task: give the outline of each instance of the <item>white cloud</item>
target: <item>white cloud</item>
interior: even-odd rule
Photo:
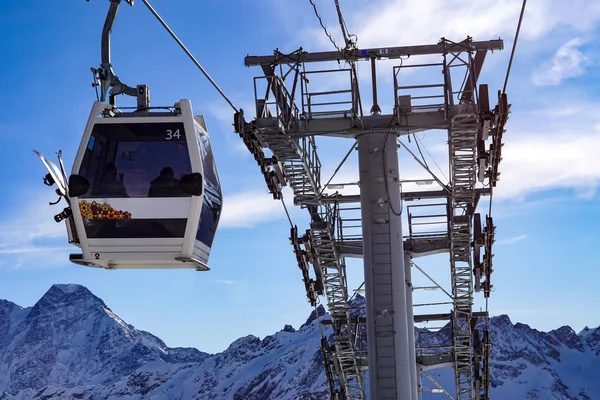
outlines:
[[[4,259],[2,265],[13,269],[22,267],[31,268],[51,267],[67,262],[70,248],[67,241],[64,223],[56,223],[53,219],[53,215],[61,210],[58,206],[50,207],[47,202],[52,196],[48,191],[42,192],[32,192],[22,193],[23,197],[32,199],[29,203],[21,204],[19,208],[10,212],[11,217],[6,218],[0,227],[0,255]]]
[[[495,36],[508,33],[514,25],[519,12],[520,1],[507,1],[501,2],[479,1],[475,2],[461,1],[445,1],[395,0],[393,1],[379,1],[380,7],[369,6],[369,10],[362,10],[361,15],[353,15],[351,27],[357,32],[359,47],[373,47],[385,45],[389,46],[436,43],[441,37],[446,37],[452,40],[460,40],[470,35],[478,40],[487,40]]]
[[[273,196],[265,191],[251,191],[233,194],[224,196],[223,207],[223,212],[219,224],[219,228],[250,228],[261,222],[279,219],[285,214],[280,201],[274,201]]]
[[[4,247],[0,248],[0,255],[21,254],[27,254],[39,252],[46,252],[61,251],[69,249],[66,246],[64,247],[36,246],[28,246],[26,247],[15,247],[17,248]]]
[[[358,35],[359,48],[371,47],[435,43],[442,37],[459,40],[469,35],[476,40],[488,40],[500,36],[512,42],[523,0],[479,0],[475,2],[464,0],[379,0],[367,2],[350,1],[343,6],[344,15],[350,32]],[[565,27],[582,32],[592,30],[600,19],[600,3],[586,0],[574,0],[567,2],[560,0],[548,0],[537,2],[528,2],[520,34],[523,40],[540,38],[556,28]],[[320,10],[329,29],[336,38],[341,37],[333,8],[327,9],[321,6]],[[311,33],[304,38],[318,38],[321,47],[332,47],[315,18],[312,24]]]
[[[585,65],[589,59],[577,48],[583,44],[582,39],[576,38],[566,43],[559,48],[551,61],[547,63],[535,72],[532,77],[533,84],[537,86],[554,86],[559,85],[565,79],[579,76],[583,74]]]
[[[600,159],[598,155],[600,148],[600,138],[596,133],[588,134],[579,131],[577,136],[571,136],[556,134],[550,134],[545,136],[535,135],[524,136],[524,132],[516,133],[513,137],[507,141],[503,151],[503,160],[500,165],[501,174],[499,183],[495,193],[500,198],[522,198],[531,193],[549,189],[576,189],[581,193],[585,193],[589,199],[590,190],[595,189],[600,182]]]
[[[443,37],[459,42],[468,36],[478,41],[500,38],[504,39],[504,51],[487,57],[484,74],[495,73],[485,81],[493,85],[506,68],[523,0],[479,0],[475,2],[463,0],[377,0],[366,2],[348,0],[343,6],[344,15],[350,32],[357,34],[359,48],[428,44],[435,44]],[[555,46],[557,41],[563,40],[565,34],[581,36],[595,29],[600,21],[600,2],[585,0],[547,0],[528,3],[521,28],[518,52],[519,63],[526,59],[534,59],[550,46]],[[297,6],[293,13],[288,9],[286,15],[280,16],[287,29],[294,26],[301,32],[295,40],[309,51],[319,51],[332,50],[332,46],[309,7]],[[326,24],[338,42],[342,42],[334,7],[317,4]],[[391,79],[391,65],[398,65],[398,60],[382,60],[378,63],[379,85],[388,84]],[[436,74],[430,77],[421,69],[408,69],[403,71],[405,79],[410,75],[412,82],[415,75],[428,76],[431,84],[437,82]],[[359,76],[361,81],[368,81],[370,77],[368,64],[359,63],[364,70]],[[420,56],[418,62],[440,62],[439,56]],[[299,14],[311,14],[313,21],[295,18]],[[387,95],[387,86],[380,89],[380,104]],[[410,57],[404,64],[415,63]],[[513,76],[518,72],[513,68]],[[537,66],[538,62],[529,60]]]
[[[232,280],[228,280],[218,279],[220,280],[215,280],[215,282],[220,283],[226,285],[232,285],[237,283],[237,281]]]
[[[14,217],[7,220],[0,228],[0,249],[4,249],[13,248],[31,243],[38,239],[48,239],[60,237],[65,234],[65,229],[63,224],[56,223],[53,219],[53,215],[61,210],[58,206],[51,208],[48,204],[48,196],[37,194],[30,197],[33,199],[29,204],[24,205],[13,213]]]
[[[503,158],[500,168],[501,175],[495,199],[522,199],[543,191],[554,189],[569,189],[577,197],[591,199],[600,181],[600,138],[596,127],[600,125],[600,119],[596,118],[599,104],[581,99],[578,93],[566,93],[567,88],[561,88],[562,92],[547,100],[539,96],[529,82],[521,87],[514,87],[519,94],[525,92],[528,97],[509,96],[510,102],[515,101],[507,128]],[[359,47],[369,47],[436,43],[442,36],[456,41],[470,35],[476,40],[486,40],[501,37],[505,40],[505,51],[486,59],[485,75],[503,70],[489,79],[502,79],[523,0],[483,0],[475,2],[463,0],[373,0],[368,2],[348,0],[342,7],[350,32],[358,34]],[[583,72],[586,60],[579,47],[588,38],[586,33],[596,28],[600,20],[600,2],[550,0],[528,3],[519,40],[518,57],[526,58],[528,65],[542,66],[536,78],[538,83],[557,84],[565,79]],[[280,21],[293,36],[294,43],[302,44],[307,51],[331,50],[331,44],[322,31],[309,4],[300,4],[278,1],[281,6]],[[446,173],[447,151],[443,134],[426,133],[428,150]],[[339,43],[341,38],[333,6],[317,3],[324,21]],[[402,179],[427,178],[417,165],[408,165],[411,156],[401,153],[400,168]],[[333,183],[357,181],[356,155],[352,155],[352,166],[341,171]],[[559,49],[548,65],[536,61],[540,53],[549,49]],[[270,40],[271,45],[286,51],[285,42],[293,39],[281,37]],[[328,147],[322,146],[319,150],[324,169]],[[357,193],[358,186],[350,186],[339,191],[346,194]],[[512,69],[512,83],[523,71],[519,69]],[[365,110],[369,109],[368,92],[363,91]],[[443,179],[426,152],[425,154],[434,172]],[[257,207],[259,215],[267,215],[270,208]],[[523,111],[537,106],[536,115],[528,115]],[[326,182],[333,168],[327,168],[329,174],[323,172],[322,183]],[[265,193],[266,202],[275,207],[275,202]],[[310,81],[317,91],[322,88],[317,81]],[[391,76],[390,70],[381,73],[382,79]],[[361,76],[369,78],[368,65]],[[522,77],[529,81],[530,68]],[[379,96],[392,91],[386,86]],[[322,86],[331,85],[338,82],[326,82]],[[545,102],[547,107],[538,105]]]
[[[522,235],[521,235],[502,240],[498,240],[496,241],[496,245],[504,245],[513,244],[522,240],[526,239],[529,236],[524,234]]]

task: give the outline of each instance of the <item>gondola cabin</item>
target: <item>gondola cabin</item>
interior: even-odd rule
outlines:
[[[172,110],[152,111],[120,112],[112,106],[99,102],[94,103],[68,182],[68,198],[71,204],[72,216],[67,223],[70,241],[81,248],[83,254],[71,254],[70,260],[78,264],[109,269],[130,268],[194,268],[198,270],[209,270],[208,261],[222,207],[222,196],[219,178],[205,123],[203,117],[194,117],[190,100],[180,100]]]

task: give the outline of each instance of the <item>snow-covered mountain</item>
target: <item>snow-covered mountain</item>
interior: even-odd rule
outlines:
[[[319,316],[314,312],[297,331],[287,324],[283,330],[261,340],[253,335],[235,340],[223,353],[208,354],[192,348],[169,348],[159,339],[124,322],[110,310],[102,300],[81,285],[53,285],[33,307],[23,308],[6,300],[0,300],[0,400],[111,399],[141,400],[146,399],[222,399],[241,400],[292,399],[317,400],[329,398],[320,347],[321,332],[318,323]],[[520,323],[513,325],[507,316],[498,316],[489,321],[493,344],[492,394],[494,399],[600,399],[600,329],[585,329],[578,334],[566,326],[544,334]],[[428,372],[432,377],[451,388],[453,371],[440,369]],[[425,393],[423,399],[438,399],[444,395]]]

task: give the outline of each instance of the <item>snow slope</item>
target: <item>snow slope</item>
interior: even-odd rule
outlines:
[[[327,318],[322,309],[311,314],[306,323],[297,330],[288,325],[281,331],[261,339],[251,335],[236,340],[222,353],[208,354],[192,348],[169,348],[158,338],[149,333],[136,329],[119,318],[102,301],[82,285],[53,285],[32,308],[23,308],[6,300],[0,300],[0,400],[109,399],[139,400],[144,399],[226,399],[235,400],[298,399],[311,400],[330,399],[320,349],[319,318]],[[493,342],[492,394],[494,399],[600,399],[600,329],[585,329],[578,334],[566,326],[547,333],[540,332],[520,323],[513,325],[506,315],[492,318],[490,325]],[[453,378],[452,369],[441,369],[428,373],[450,389]],[[428,340],[440,342],[445,340],[443,331]],[[423,399],[439,399],[444,395],[425,393]]]

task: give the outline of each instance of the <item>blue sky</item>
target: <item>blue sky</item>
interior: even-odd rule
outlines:
[[[100,34],[108,6],[108,0],[44,2],[31,0],[6,3],[0,16],[1,77],[0,151],[3,169],[9,173],[0,202],[0,297],[31,307],[53,283],[79,283],[88,287],[125,321],[162,338],[169,346],[193,346],[208,352],[222,351],[234,339],[251,333],[263,337],[291,324],[298,327],[311,312],[288,239],[289,226],[280,204],[271,199],[258,168],[231,127],[232,111],[140,1],[132,8],[123,3],[113,31],[112,52],[115,72],[128,85],[149,84],[152,104],[172,104],[180,98],[191,98],[195,112],[206,116],[225,195],[225,210],[213,249],[210,272],[174,271],[104,271],[69,264],[65,230],[51,218],[60,209],[47,206],[56,196],[40,181],[45,172],[32,148],[52,157],[55,150],[62,149],[69,168],[95,97],[90,69],[100,64]],[[596,191],[600,178],[600,80],[599,71],[600,5],[590,1],[555,1],[529,3],[507,92],[513,109],[507,128],[501,179],[494,198],[494,215],[497,228],[493,282],[496,288],[489,302],[492,314],[508,313],[514,321],[521,321],[543,331],[569,324],[576,330],[600,324],[599,259],[598,255],[600,204]],[[243,67],[244,55],[269,55],[276,47],[285,52],[302,47],[309,51],[331,50],[308,1],[259,0],[219,1],[154,0],[152,4],[235,104],[253,114],[253,77],[260,75],[260,69]],[[434,43],[444,36],[457,41],[469,34],[479,41],[503,37],[506,50],[488,55],[480,81],[489,83],[492,94],[502,86],[521,2],[414,0],[341,1],[350,31],[358,35],[359,48]],[[331,172],[351,145],[350,141],[323,140],[319,148],[325,171]],[[444,168],[443,134],[420,134],[432,158]],[[380,88],[382,109],[391,108],[391,64],[381,64]],[[330,31],[342,42],[331,1],[315,0]],[[447,254],[415,261],[434,275],[448,269]],[[402,151],[400,161],[403,180],[423,175]],[[355,288],[361,281],[361,262],[349,261],[350,282]],[[340,175],[341,182],[357,178],[355,154]],[[292,209],[293,221],[303,230],[309,225],[304,210]],[[364,78],[370,73],[366,65],[360,66]],[[132,104],[132,99],[119,98],[119,104]],[[363,96],[365,104],[370,107],[370,96]]]

